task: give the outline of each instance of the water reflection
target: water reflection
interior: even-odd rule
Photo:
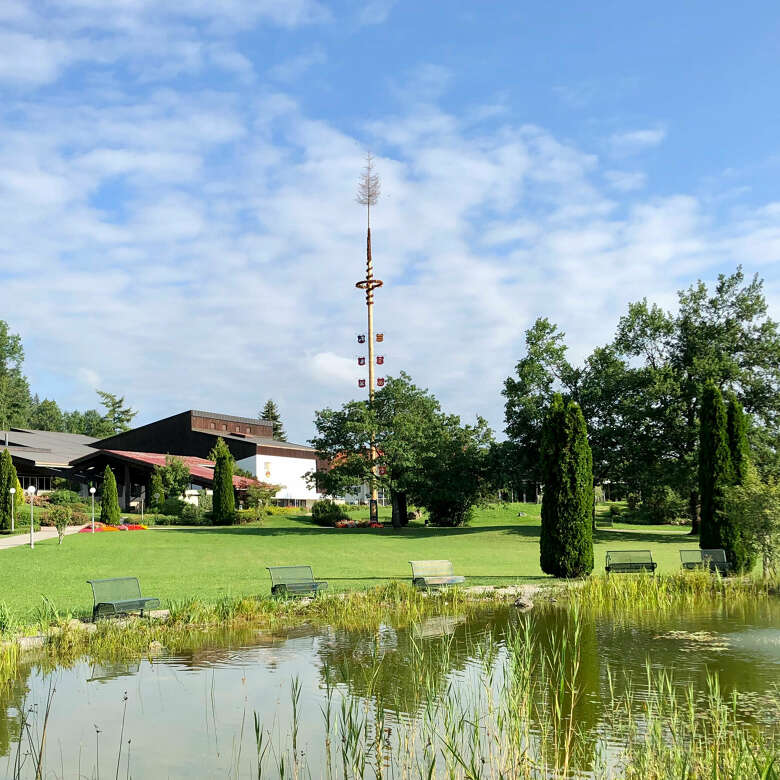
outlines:
[[[130,764],[134,776],[205,777],[219,774],[256,775],[253,716],[282,742],[289,736],[293,717],[291,679],[301,682],[299,743],[314,768],[324,761],[322,711],[328,684],[365,704],[365,712],[386,712],[390,724],[422,716],[431,695],[442,697],[455,688],[477,701],[485,694],[485,679],[497,688],[511,650],[509,643],[528,630],[537,663],[531,674],[544,674],[541,657],[580,650],[564,658],[571,684],[558,691],[543,688],[530,713],[535,736],[560,749],[562,734],[544,730],[542,722],[556,706],[569,715],[586,736],[574,764],[581,773],[593,770],[601,759],[599,739],[610,727],[610,694],[622,694],[630,683],[637,711],[642,707],[646,669],[672,669],[677,684],[691,684],[700,697],[705,695],[708,674],[717,674],[724,693],[736,692],[745,718],[769,722],[780,714],[772,711],[772,693],[780,666],[780,603],[776,600],[683,611],[673,615],[648,612],[625,620],[593,613],[576,622],[571,612],[552,604],[523,615],[511,608],[489,609],[475,615],[433,617],[407,629],[384,624],[377,631],[359,632],[307,626],[271,631],[217,632],[203,638],[187,652],[142,659],[132,663],[80,663],[51,672],[43,664],[27,663],[9,686],[0,690],[0,776],[10,776],[11,758],[19,742],[20,709],[29,704],[44,705],[52,676],[57,690],[48,730],[46,755],[58,765],[57,774],[94,776],[115,763],[125,690],[129,697],[125,731],[131,741]]]

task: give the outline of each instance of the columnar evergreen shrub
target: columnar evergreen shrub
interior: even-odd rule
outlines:
[[[752,476],[752,471],[747,433],[747,420],[742,407],[734,394],[730,394],[727,409],[727,433],[732,469],[732,484],[737,487],[744,486]],[[750,571],[755,564],[757,556],[757,548],[751,537],[753,524],[744,522],[742,517],[729,511],[726,504],[727,522],[722,531],[726,551],[731,550],[730,564],[738,571]]]
[[[233,523],[235,519],[235,499],[232,479],[233,475],[233,457],[223,439],[219,437],[213,451],[215,461],[213,491],[213,505],[212,516],[214,525],[228,525]]]
[[[725,504],[727,489],[735,484],[735,474],[729,442],[728,418],[719,387],[708,381],[703,390],[700,415],[699,483],[701,503],[700,545],[702,549],[723,548],[731,568],[736,571],[748,570],[753,562],[750,548],[736,519],[728,517]],[[734,414],[735,424],[738,415]],[[739,438],[736,426],[735,435]]]
[[[14,499],[10,493],[10,488],[15,486],[16,475],[10,453],[8,449],[4,449],[0,457],[0,530],[9,530],[11,525],[11,514]]]
[[[150,481],[150,494],[148,502],[150,508],[158,510],[162,505],[165,498],[165,493],[161,474],[159,468],[156,467],[153,472]]]
[[[734,395],[730,394],[728,402],[727,415],[727,433],[733,473],[734,485],[744,485],[747,478],[750,460],[750,453],[747,432],[747,421],[742,406]]]
[[[592,454],[588,443],[586,425],[579,406],[572,402],[565,404],[560,394],[555,394],[546,415],[542,428],[541,464],[544,486],[541,514],[540,561],[542,570],[551,575],[566,578],[585,576],[593,570],[592,514],[593,498]]]
[[[101,503],[100,521],[106,525],[114,526],[119,524],[120,518],[120,513],[116,479],[110,467],[106,465],[103,481]]]

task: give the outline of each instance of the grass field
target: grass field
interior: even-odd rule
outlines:
[[[482,508],[470,527],[461,529],[434,529],[415,523],[402,530],[323,529],[312,524],[308,515],[267,517],[262,527],[255,526],[151,529],[147,531],[73,535],[66,538],[60,547],[55,540],[38,543],[34,550],[24,547],[0,551],[0,600],[20,617],[31,615],[45,595],[63,613],[83,614],[91,609],[91,591],[85,581],[90,578],[134,575],[139,577],[145,594],[160,597],[163,603],[195,596],[208,600],[224,595],[266,595],[271,590],[266,565],[312,564],[317,578],[328,580],[333,591],[365,587],[392,579],[410,580],[409,559],[451,559],[457,572],[467,576],[469,584],[492,584],[553,581],[539,570],[539,505],[514,504]],[[595,536],[596,571],[603,571],[605,552],[610,549],[650,548],[661,572],[679,570],[679,547],[698,545],[684,527],[617,525],[613,528],[599,529]]]

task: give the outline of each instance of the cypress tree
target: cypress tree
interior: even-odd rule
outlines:
[[[743,408],[733,393],[729,395],[727,411],[727,433],[732,469],[732,484],[736,486],[744,485],[751,469],[749,444],[747,434],[747,420]],[[721,532],[722,542],[730,564],[735,571],[750,571],[756,563],[756,555],[751,544],[747,544],[743,529],[735,517],[725,516]]]
[[[165,498],[165,494],[161,475],[158,467],[155,467],[150,480],[150,494],[149,503],[150,507],[159,508],[162,504]]]
[[[8,449],[4,449],[0,457],[0,530],[10,530],[11,524],[11,515],[13,498],[10,492],[10,488],[15,486],[16,476],[10,453]]]
[[[219,525],[228,525],[234,523],[235,513],[235,499],[232,479],[233,475],[233,457],[223,439],[219,437],[213,451],[215,458],[212,511],[213,523]]]
[[[105,469],[103,481],[101,501],[100,523],[101,522],[107,525],[115,526],[119,524],[120,514],[116,479],[108,464]]]
[[[700,414],[699,481],[701,504],[700,545],[701,549],[723,548],[731,565],[734,565],[723,535],[723,530],[726,523],[725,506],[725,490],[733,481],[733,471],[727,429],[727,416],[720,390],[711,380],[705,385],[702,395]]]
[[[555,394],[544,421],[541,439],[541,464],[544,486],[541,514],[542,518],[540,541],[540,562],[542,570],[554,576],[567,578],[585,576],[593,570],[592,512],[594,499],[591,450],[588,443],[586,425],[580,407],[574,402],[565,403],[559,394]]]
[[[747,420],[742,406],[733,393],[729,395],[727,411],[727,433],[733,472],[734,485],[743,485],[748,472],[750,461],[750,454],[747,433]]]

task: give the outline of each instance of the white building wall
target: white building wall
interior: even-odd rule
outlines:
[[[260,454],[236,462],[238,466],[249,471],[261,481],[282,486],[273,498],[280,499],[315,500],[321,497],[314,487],[309,487],[303,475],[316,469],[316,459],[284,457]]]

